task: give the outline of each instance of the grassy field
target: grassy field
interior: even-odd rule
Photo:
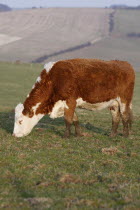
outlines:
[[[127,209],[135,210],[140,208],[140,114],[140,108],[139,104],[140,98],[140,73],[136,73],[136,84],[134,98],[134,116],[133,134],[127,139],[122,137],[122,124],[119,128],[119,133],[117,137],[112,139],[109,136],[111,125],[111,118],[110,113],[106,110],[94,113],[89,111],[77,110],[80,120],[81,126],[84,131],[89,133],[92,137],[86,137],[78,138],[73,135],[70,139],[63,139],[64,127],[64,123],[62,118],[53,120],[46,116],[39,123],[29,136],[22,138],[15,138],[11,136],[14,122],[14,108],[16,104],[23,101],[28,93],[42,68],[42,65],[26,64],[20,64],[0,63],[0,150],[0,209],[61,209]]]

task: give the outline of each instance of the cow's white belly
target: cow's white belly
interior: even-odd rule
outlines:
[[[88,103],[81,98],[78,98],[76,101],[76,107],[79,108],[90,110],[100,110],[111,106],[115,100],[116,99],[111,99],[110,101],[104,102],[93,104]],[[64,115],[64,111],[65,107],[66,109],[70,109],[69,108],[66,103],[66,101],[64,101],[60,100],[56,102],[52,110],[53,111],[49,113],[50,117],[53,118],[63,117]]]
[[[93,104],[89,103],[88,103],[81,98],[80,98],[76,100],[77,104],[77,106],[76,107],[85,109],[90,110],[94,110],[92,111],[97,110],[101,110],[111,106],[115,100],[113,99],[110,100],[110,101],[98,103]]]
[[[60,100],[56,102],[53,108],[51,113],[49,113],[51,119],[52,118],[55,119],[53,118],[63,117],[64,115],[64,109],[67,108],[68,110],[68,107],[66,103],[66,101],[64,101]]]

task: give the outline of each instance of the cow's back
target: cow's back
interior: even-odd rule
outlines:
[[[72,97],[81,98],[86,101],[90,103],[96,103],[109,100],[118,97],[128,89],[134,85],[134,71],[131,65],[124,61],[105,61],[93,59],[74,59],[70,60],[60,61],[56,63],[50,72],[50,75],[54,85],[55,89],[61,97],[65,99],[71,96]],[[132,92],[134,91],[129,91]]]

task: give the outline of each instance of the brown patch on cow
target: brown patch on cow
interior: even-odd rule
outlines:
[[[35,86],[31,91],[29,95],[29,97],[27,97],[24,103],[24,107],[23,114],[28,116],[31,117],[34,115],[33,109],[32,109],[37,103],[41,103],[37,110],[35,114],[45,114],[49,113],[52,109],[55,102],[53,102],[53,97],[50,97],[52,92],[52,83],[49,76],[46,71],[45,68],[41,73],[40,78],[41,76],[41,81],[36,83],[35,82]]]

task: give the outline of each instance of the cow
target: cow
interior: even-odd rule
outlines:
[[[15,110],[15,121],[13,135],[16,137],[22,137],[28,135],[32,129],[44,115],[48,114],[52,118],[64,117],[66,128],[64,136],[69,138],[70,134],[70,129],[73,122],[76,136],[82,136],[83,134],[80,129],[78,118],[75,111],[76,107],[89,110],[100,110],[105,108],[109,108],[112,115],[112,128],[110,136],[112,137],[116,136],[119,123],[121,118],[123,125],[123,136],[128,137],[132,122],[132,99],[135,80],[135,74],[133,68],[128,62],[116,60],[108,61],[93,59],[82,59],[78,58],[78,59],[63,60],[46,64],[40,75],[37,79],[35,84],[23,104],[18,104]]]

